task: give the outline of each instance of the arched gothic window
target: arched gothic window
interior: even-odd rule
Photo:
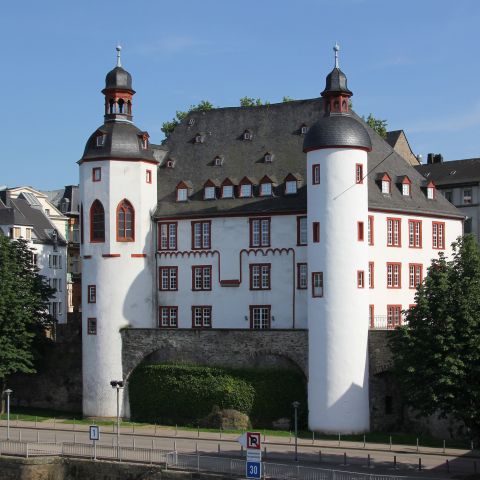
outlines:
[[[90,242],[105,242],[105,215],[104,208],[102,204],[99,200],[95,200],[92,205],[90,209]]]
[[[134,241],[135,232],[134,231],[134,210],[132,205],[128,200],[124,199],[119,204],[117,208],[117,241]]]

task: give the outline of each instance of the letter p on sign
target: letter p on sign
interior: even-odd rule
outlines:
[[[247,432],[247,438],[246,436],[247,449],[255,449],[260,450],[261,448],[261,434],[258,432]]]

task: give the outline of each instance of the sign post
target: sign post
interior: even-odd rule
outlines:
[[[93,459],[96,460],[96,441],[98,441],[100,432],[99,431],[99,426],[93,425],[89,427],[89,437],[91,441],[92,439],[93,445],[93,450],[94,454],[93,455]]]
[[[246,448],[247,453],[246,462],[246,478],[251,479],[260,479],[262,474],[261,469],[262,452],[261,449],[261,436],[260,432],[247,432],[237,439],[237,440],[242,446]]]

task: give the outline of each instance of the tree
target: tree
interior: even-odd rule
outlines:
[[[269,103],[268,101],[264,102],[259,98],[255,98],[246,96],[241,98],[240,99],[240,106],[243,107],[248,107],[257,106],[268,105]]]
[[[363,120],[374,130],[383,138],[387,138],[387,120],[383,120],[377,119],[370,113],[366,120],[363,116]]]
[[[212,109],[215,107],[209,101],[203,100],[196,105],[191,105],[188,111],[176,111],[176,115],[171,121],[167,121],[162,124],[161,130],[164,134],[167,139],[174,130],[187,116],[190,112],[207,111]]]
[[[35,373],[35,352],[38,345],[45,336],[46,329],[54,324],[54,320],[48,313],[48,300],[53,295],[54,291],[38,273],[38,268],[33,264],[32,253],[24,239],[13,241],[6,237],[0,235],[0,392],[4,392],[9,376],[16,372],[25,373]],[[3,413],[3,402],[1,410]]]
[[[402,387],[406,403],[418,410],[421,414],[428,415],[438,412],[443,416],[450,415],[464,422],[476,439],[480,437],[480,250],[473,236],[467,235],[453,244],[452,260],[447,260],[441,253],[438,259],[433,260],[423,284],[418,287],[415,299],[416,305],[406,312],[407,325],[397,329],[390,338],[390,345],[393,353],[394,371]]]

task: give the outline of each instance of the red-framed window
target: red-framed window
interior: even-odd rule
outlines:
[[[401,247],[401,218],[387,218],[387,246],[396,247]]]
[[[177,222],[162,222],[158,224],[158,250],[177,250]]]
[[[432,249],[445,249],[445,222],[437,222],[433,221],[432,224]]]
[[[312,183],[313,185],[317,185],[320,184],[320,164],[313,164],[312,167]]]
[[[362,221],[358,221],[357,224],[357,240],[360,241],[364,241],[364,222]]]
[[[357,163],[355,169],[355,180],[356,184],[362,184],[363,182],[363,164],[361,164]]]
[[[387,328],[392,329],[402,324],[402,306],[400,305],[387,305]]]
[[[250,276],[250,290],[271,290],[271,264],[249,264]]]
[[[159,309],[158,328],[178,328],[178,306],[160,306]]]
[[[416,289],[423,279],[423,265],[421,264],[409,264],[409,288],[412,289]]]
[[[270,230],[271,218],[251,218],[250,221],[250,247],[266,247],[270,246],[271,239]]]
[[[271,329],[271,305],[250,305],[250,329]]]
[[[159,268],[159,291],[178,291],[178,266],[163,266]]]
[[[97,318],[88,318],[87,321],[87,334],[90,335],[97,335]]]
[[[375,326],[374,306],[375,305],[371,304],[370,303],[369,308],[369,320],[370,328],[374,328]]]
[[[370,289],[373,289],[374,287],[374,262],[369,262],[368,271],[368,285]]]
[[[362,270],[358,270],[357,273],[357,288],[364,288],[365,284],[364,280],[364,271]]]
[[[146,172],[146,183],[147,183],[151,184],[152,182],[152,171],[147,169]]]
[[[313,222],[312,225],[312,237],[313,243],[319,243],[320,241],[320,223],[318,222]]]
[[[210,291],[212,288],[212,265],[197,265],[192,267],[192,291]]]
[[[92,168],[92,182],[100,182],[101,180],[101,167],[96,167]]]
[[[387,265],[387,288],[393,289],[397,289],[401,288],[401,263],[393,262],[388,262]]]
[[[96,303],[96,285],[88,285],[87,290],[87,299],[88,303]]]
[[[212,306],[192,306],[192,328],[212,328]]]
[[[381,190],[383,194],[390,194],[391,192],[391,178],[387,175],[389,174],[384,174],[381,179]]]
[[[319,298],[324,296],[324,295],[323,272],[312,272],[312,297],[314,297]]]
[[[369,214],[367,222],[367,237],[368,245],[374,245],[374,216]]]
[[[297,219],[297,246],[303,246],[307,245],[308,238],[307,217],[305,216],[298,216]]]
[[[211,249],[211,221],[191,221],[192,247],[193,250],[198,249]]]
[[[123,199],[117,207],[117,241],[122,242],[131,242],[135,240],[135,217],[134,210],[132,205],[127,199]]]
[[[422,248],[422,220],[408,220],[409,236],[409,248]]]
[[[99,200],[95,200],[92,204],[90,211],[90,242],[94,243],[97,242],[105,242],[105,215],[104,208],[102,204]]]
[[[308,270],[307,263],[297,263],[297,289],[307,289],[308,287]]]

